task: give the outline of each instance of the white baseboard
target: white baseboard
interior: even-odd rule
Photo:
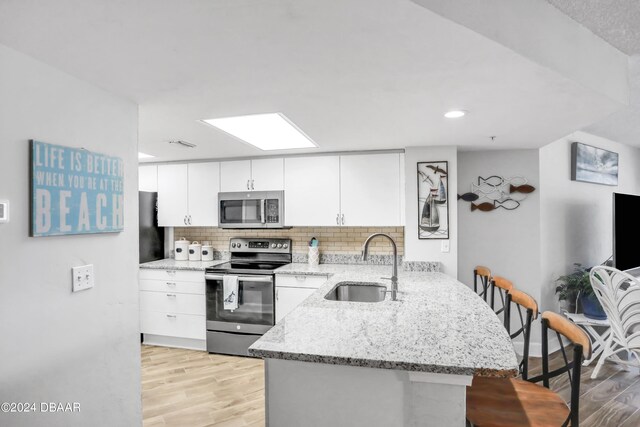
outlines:
[[[206,351],[206,340],[201,340],[164,336],[148,334],[143,334],[143,345],[150,345],[197,350]]]

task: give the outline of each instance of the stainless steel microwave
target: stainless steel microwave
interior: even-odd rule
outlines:
[[[219,218],[219,228],[284,228],[284,191],[253,191],[249,192],[218,192]]]

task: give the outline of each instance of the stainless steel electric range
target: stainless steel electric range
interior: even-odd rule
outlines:
[[[231,238],[230,243],[231,258],[229,262],[206,269],[206,306],[207,348],[208,352],[235,355],[248,356],[247,348],[275,324],[275,269],[292,262],[291,240],[274,238]],[[237,276],[237,308],[230,310],[224,308],[224,276]]]

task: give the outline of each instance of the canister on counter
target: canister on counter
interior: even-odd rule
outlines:
[[[199,242],[195,241],[188,246],[188,260],[191,261],[201,261],[202,251],[202,246]]]
[[[213,261],[213,246],[209,244],[204,244],[202,247],[202,261]]]
[[[174,250],[174,257],[176,261],[185,261],[189,260],[189,248],[190,242],[184,237],[179,240],[175,241]]]

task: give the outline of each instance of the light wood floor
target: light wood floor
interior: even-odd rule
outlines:
[[[209,354],[206,352],[142,345],[142,396],[144,427],[165,426],[188,427],[203,427],[208,426],[227,427],[264,426],[264,368],[262,360]]]
[[[211,426],[228,427],[264,426],[264,369],[262,360],[209,354],[205,352],[150,346],[142,346],[142,394],[144,427],[162,426],[199,427]],[[628,372],[613,364],[607,363],[601,371],[599,380],[590,380],[594,365],[583,369],[581,385],[580,415],[581,427],[640,427],[640,376],[633,372]],[[568,379],[565,375],[555,379],[550,386],[568,401],[571,394]],[[531,358],[530,373],[536,376],[540,371],[540,359]],[[551,368],[560,367],[561,358],[559,351],[551,358]]]

